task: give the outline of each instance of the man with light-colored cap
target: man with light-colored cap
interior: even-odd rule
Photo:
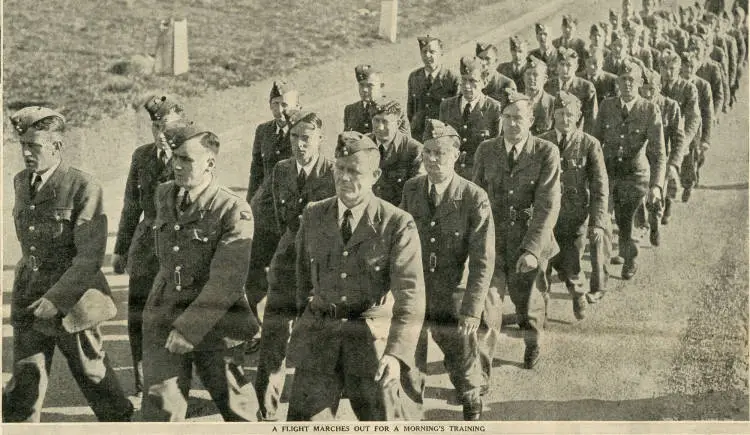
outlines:
[[[483,141],[498,136],[500,129],[500,119],[501,105],[497,100],[485,95],[481,91],[487,83],[487,71],[483,66],[481,60],[475,57],[464,57],[460,59],[461,81],[461,94],[443,101],[440,108],[439,120],[453,127],[461,137],[461,144],[459,157],[456,163],[456,172],[464,178],[472,178],[474,155],[479,144]]]
[[[16,233],[21,246],[22,257],[16,266],[10,305],[10,321],[13,328],[13,355],[12,376],[3,390],[2,405],[2,422],[39,422],[55,349],[62,353],[83,395],[99,421],[129,421],[134,408],[126,397],[104,350],[99,324],[114,317],[116,309],[109,286],[101,270],[107,242],[107,218],[103,210],[101,188],[90,175],[68,165],[61,159],[65,140],[65,119],[60,113],[44,107],[30,106],[11,114],[10,121],[19,137],[25,168],[13,178],[15,197],[13,216]]]
[[[476,46],[476,57],[480,59],[487,74],[487,81],[486,86],[481,90],[485,95],[497,101],[504,106],[507,102],[507,89],[517,90],[515,82],[509,77],[498,71],[498,50],[496,45],[478,42]]]
[[[649,204],[661,204],[667,162],[661,114],[658,106],[640,97],[639,92],[643,82],[643,71],[640,66],[633,62],[626,62],[618,79],[619,97],[608,98],[603,101],[593,136],[599,140],[603,149],[609,179],[611,200],[614,206],[615,217],[618,228],[619,252],[623,263],[622,278],[627,280],[632,278],[637,270],[638,242],[633,233],[633,220],[642,201],[646,198]]]
[[[251,308],[257,317],[257,305],[265,296],[268,284],[266,277],[267,270],[281,235],[278,231],[273,210],[273,199],[270,184],[270,176],[276,163],[292,156],[289,140],[288,111],[299,108],[299,94],[294,84],[283,80],[274,81],[270,93],[269,104],[273,119],[259,125],[256,129],[252,150],[252,160],[246,201],[251,205],[255,222],[254,236],[255,248],[251,257],[245,286]],[[259,336],[248,342],[248,351],[256,351],[259,341]]]
[[[185,116],[182,104],[173,97],[162,94],[149,94],[142,106],[149,114],[152,124],[152,131],[154,142],[138,147],[133,153],[126,183],[122,208],[112,262],[115,275],[125,273],[127,264],[128,282],[128,334],[134,370],[135,392],[137,397],[143,394],[142,351],[142,313],[149,291],[158,272],[159,267],[154,245],[152,228],[156,213],[154,196],[158,185],[173,179],[172,164],[172,151],[166,142],[163,133],[167,125],[182,120]]]
[[[286,377],[286,352],[292,326],[296,315],[296,285],[295,274],[296,262],[295,239],[304,207],[310,202],[323,200],[335,195],[333,175],[333,162],[320,154],[320,146],[323,140],[323,123],[316,113],[305,111],[291,111],[290,116],[290,141],[294,157],[280,161],[273,169],[271,184],[277,223],[282,236],[270,265],[268,276],[269,288],[264,312],[255,388],[259,403],[259,421],[275,421],[279,419],[277,413]]]
[[[530,132],[534,135],[538,135],[548,131],[552,130],[554,121],[553,112],[554,97],[547,93],[544,89],[548,77],[547,72],[547,65],[542,61],[533,56],[529,56],[526,68],[524,72],[525,89],[525,93],[529,98],[531,102],[533,113],[532,124]]]
[[[443,64],[443,43],[440,39],[428,35],[417,39],[420,50],[421,58],[424,66],[412,71],[409,76],[407,86],[407,116],[411,125],[412,137],[421,138],[423,134],[425,119],[438,119],[440,104],[444,99],[457,95],[459,90],[459,78],[456,73]]]
[[[381,174],[373,187],[373,192],[379,197],[397,206],[400,201],[403,187],[407,180],[422,172],[422,144],[416,140],[398,130],[397,127],[402,114],[401,104],[394,100],[382,99],[377,103],[372,111],[373,115],[372,120],[373,132],[367,136],[376,144],[380,153],[380,166]]]
[[[526,61],[528,49],[528,43],[520,38],[519,36],[513,36],[509,38],[509,49],[511,56],[511,61],[500,63],[497,68],[498,72],[510,78],[514,81],[517,90],[522,93],[526,92],[523,77],[523,73],[526,66]]]
[[[360,64],[355,67],[355,75],[358,85],[358,89],[360,97],[360,101],[345,106],[344,113],[344,131],[357,131],[364,134],[373,133],[372,119],[377,105],[381,103],[386,98],[383,93],[385,86],[383,79],[383,73],[377,70],[370,65],[364,64]],[[406,136],[411,137],[411,127],[405,113],[402,113],[398,121],[398,129]]]
[[[419,234],[413,219],[408,213],[375,196],[372,187],[380,174],[378,148],[371,139],[357,132],[340,133],[335,152],[334,176],[336,197],[311,203],[305,208],[296,240],[297,258],[297,306],[301,315],[296,322],[289,345],[288,358],[296,368],[287,417],[288,421],[325,420],[335,419],[342,393],[346,395],[357,418],[363,420],[421,419],[421,405],[424,382],[415,366],[415,351],[425,315],[425,290]]]
[[[680,77],[681,59],[678,54],[672,51],[665,51],[660,60],[660,70],[662,82],[662,94],[676,101],[679,105],[684,127],[685,142],[689,147],[697,137],[701,138],[701,114],[699,106],[698,90],[694,84]],[[669,166],[667,177],[676,181],[679,177],[679,169],[683,161],[678,161],[676,167]],[[693,189],[683,189],[682,202],[688,202]]]
[[[581,124],[585,132],[591,132],[595,123],[598,110],[598,106],[596,90],[595,86],[589,81],[575,75],[579,64],[578,59],[578,54],[575,50],[568,48],[561,48],[559,51],[559,58],[557,64],[557,75],[545,84],[545,91],[555,98],[562,90],[573,94],[580,100],[582,107],[582,115]]]
[[[174,180],[159,185],[155,196],[157,212],[153,227],[159,268],[143,312],[143,343],[144,395],[142,411],[144,421],[182,421],[186,417],[189,389],[185,384],[192,365],[225,421],[249,421],[255,419],[257,403],[252,384],[243,369],[244,351],[243,343],[259,330],[259,324],[250,307],[244,288],[253,240],[253,215],[249,205],[229,189],[219,185],[214,176],[220,143],[215,134],[191,122],[183,121],[168,126],[164,133],[167,142],[173,150]]]
[[[540,355],[539,340],[546,316],[546,306],[543,294],[549,289],[546,275],[547,261],[560,251],[552,233],[559,214],[561,194],[560,181],[560,157],[557,147],[551,143],[533,136],[530,132],[533,116],[533,106],[528,96],[518,93],[510,93],[509,99],[510,104],[503,109],[501,136],[481,143],[475,157],[474,182],[484,189],[490,198],[496,233],[496,261],[492,284],[503,295],[508,292],[515,306],[526,348],[523,359],[523,368],[530,369],[536,365]],[[493,354],[490,348],[487,355],[489,364],[483,368],[488,379]],[[493,330],[489,332],[495,342],[499,336],[499,330]]]
[[[479,420],[482,412],[481,390],[483,385],[489,386],[490,379],[484,379],[479,354],[479,339],[484,337],[489,325],[496,329],[500,327],[502,309],[496,289],[488,296],[489,287],[495,263],[495,234],[489,199],[484,191],[455,172],[455,164],[460,155],[461,137],[451,126],[437,120],[427,120],[424,139],[424,163],[427,174],[416,177],[407,183],[400,206],[414,217],[420,235],[427,299],[427,307],[425,324],[417,353],[417,365],[426,372],[428,333],[436,341],[444,356],[444,364],[463,408],[463,420]]]
[[[528,55],[533,56],[547,64],[550,73],[553,77],[557,72],[556,64],[558,59],[558,50],[552,44],[549,26],[539,23],[535,23],[535,33],[538,44],[538,48],[531,51]]]
[[[581,130],[577,124],[582,112],[581,103],[572,93],[561,91],[555,102],[555,129],[539,137],[557,145],[560,151],[562,196],[560,213],[554,229],[555,238],[561,251],[550,260],[548,274],[551,278],[552,269],[556,270],[560,279],[565,285],[572,298],[574,316],[580,320],[584,318],[588,299],[591,303],[598,301],[606,290],[608,278],[607,265],[609,261],[608,248],[609,217],[608,212],[609,187],[603,153],[599,141]],[[587,236],[590,244],[592,270],[589,292],[584,291],[581,265]]]

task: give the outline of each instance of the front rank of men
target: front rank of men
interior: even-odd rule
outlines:
[[[247,197],[238,198],[215,179],[220,141],[214,133],[187,119],[175,97],[153,93],[142,105],[151,118],[154,142],[134,150],[112,263],[115,273],[129,273],[128,326],[137,395],[141,394],[144,421],[178,421],[185,418],[194,368],[225,421],[325,420],[338,417],[340,398],[348,398],[358,420],[422,419],[429,337],[437,343],[465,420],[479,420],[492,382],[493,359],[499,344],[503,298],[507,293],[516,310],[515,321],[524,340],[523,368],[534,369],[543,354],[542,338],[555,271],[571,298],[574,317],[582,321],[608,289],[609,263],[623,264],[621,276],[630,280],[639,270],[640,227],[649,228],[651,245],[660,246],[660,227],[675,220],[679,187],[683,204],[690,200],[709,152],[713,152],[712,131],[732,108],[747,60],[747,29],[744,9],[691,6],[672,12],[645,0],[639,14],[630,0],[623,0],[622,9],[590,27],[589,44],[576,36],[577,18],[563,15],[560,37],[552,39],[551,28],[540,22],[533,27],[538,47],[530,52],[522,37],[509,35],[510,60],[502,63],[496,45],[481,41],[454,66],[443,59],[444,41],[431,35],[417,38],[423,66],[409,74],[405,104],[384,95],[386,73],[367,63],[354,66],[360,100],[341,108],[344,124],[330,161],[322,152],[324,123],[317,113],[301,110],[296,86],[281,79],[274,81],[268,101],[273,119],[258,126],[254,139]],[[96,417],[102,421],[129,421],[133,411],[102,348],[98,325],[116,314],[110,291],[101,270],[107,233],[100,189],[92,177],[63,163],[64,116],[45,107],[28,107],[12,115],[27,167],[15,177],[14,222],[23,253],[15,278],[11,314],[14,337],[13,375],[3,392],[4,421],[39,421],[54,347],[60,348]],[[245,374],[247,350],[259,350],[255,382]],[[588,247],[592,272],[586,289],[582,260]],[[289,413],[280,416],[282,390],[290,391]],[[267,296],[261,332],[256,305]],[[295,367],[293,382],[285,382],[287,365]]]

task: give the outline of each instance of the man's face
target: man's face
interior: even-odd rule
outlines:
[[[287,111],[293,109],[299,109],[299,100],[297,91],[291,91],[270,100],[270,108],[273,115],[274,119],[278,120],[282,119],[283,114]]]
[[[548,39],[547,29],[541,29],[543,30],[538,30],[536,33],[536,37],[540,47],[546,47]]]
[[[660,70],[661,75],[662,79],[669,83],[670,83],[678,79],[681,67],[680,63],[676,62],[669,62],[671,63],[661,65]]]
[[[425,141],[423,149],[423,158],[424,166],[430,180],[434,183],[439,183],[449,178],[454,172],[454,167],[459,155],[458,149],[450,144],[446,138],[440,139],[430,139]]]
[[[586,70],[592,76],[597,74],[602,69],[603,65],[603,58],[596,56],[591,56],[585,60]]]
[[[421,57],[424,64],[428,69],[433,69],[437,68],[440,64],[442,59],[443,54],[438,41],[433,40],[428,44],[421,49]]]
[[[525,46],[523,45],[519,45],[510,50],[512,58],[515,63],[519,63],[524,61],[527,55],[527,51]]]
[[[568,58],[560,61],[557,65],[557,69],[558,75],[561,80],[565,81],[569,79],[574,76],[578,65],[577,63],[577,59]]]
[[[654,100],[655,97],[660,94],[660,88],[651,83],[646,84],[644,83],[640,90],[640,95],[644,98],[648,100]]]
[[[648,14],[653,8],[654,4],[653,0],[643,0],[642,3],[642,7]]]
[[[350,155],[337,158],[334,167],[334,178],[337,197],[349,208],[351,208],[361,203],[372,194],[372,188],[380,175],[380,170],[378,167],[378,158],[377,154],[369,151],[361,151]]]
[[[547,74],[542,71],[535,69],[529,68],[524,75],[524,81],[526,89],[531,91],[535,93],[543,88],[547,80]]]
[[[622,98],[627,101],[635,97],[639,94],[639,90],[642,84],[642,78],[634,76],[636,74],[631,74],[622,74],[618,77],[617,84]]]
[[[300,122],[290,129],[289,136],[293,154],[297,162],[302,166],[309,164],[318,156],[320,144],[322,140],[322,132],[312,124],[304,122]]]
[[[569,134],[577,129],[577,124],[580,119],[581,115],[580,109],[570,104],[562,108],[558,108],[554,110],[555,129],[565,134]]]
[[[598,32],[592,32],[590,35],[590,41],[592,46],[599,47],[603,47],[604,43],[604,39],[600,33]]]
[[[490,50],[477,57],[482,61],[482,63],[484,68],[488,71],[494,69],[498,62],[497,56],[495,52]]]
[[[680,69],[680,76],[685,79],[690,79],[695,76],[695,74],[698,68],[698,64],[697,61],[692,61],[690,62],[683,62]]]
[[[628,39],[621,38],[616,40],[611,43],[611,48],[613,52],[619,57],[624,57],[627,55],[628,43]]]
[[[382,142],[390,142],[393,138],[399,127],[399,117],[395,114],[377,113],[372,119],[372,124],[373,132],[377,139]]]
[[[463,97],[469,101],[473,101],[481,95],[482,90],[486,85],[486,81],[483,77],[482,72],[478,70],[475,70],[468,74],[463,74],[461,77],[461,89]]]
[[[53,133],[45,131],[38,131],[30,128],[20,139],[25,166],[29,170],[39,173],[43,173],[58,162],[60,159],[61,136],[57,133]]]
[[[215,163],[215,156],[206,148],[201,143],[201,136],[197,136],[189,139],[178,148],[173,151],[173,166],[176,186],[183,187],[189,189],[203,184],[212,173]]]
[[[522,100],[506,107],[502,114],[502,122],[503,134],[506,140],[515,143],[521,140],[527,136],[533,123],[533,117],[530,104],[528,100]]]
[[[169,147],[164,136],[164,132],[170,124],[182,119],[182,115],[173,111],[169,111],[165,116],[158,120],[152,121],[152,134],[154,138],[154,143],[161,149],[168,149]]]
[[[630,0],[623,0],[622,3],[622,7],[623,15],[627,16],[631,15],[632,9],[632,1]]]
[[[575,31],[575,25],[574,25],[570,22],[566,22],[566,23],[562,25],[561,30],[562,28],[562,34],[564,38],[568,39],[572,37]]]
[[[367,78],[359,82],[358,87],[360,97],[362,101],[377,101],[382,95],[382,89],[384,85],[381,77],[377,74],[372,74]]]

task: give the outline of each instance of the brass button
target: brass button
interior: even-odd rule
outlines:
[[[375,271],[380,271],[380,266],[375,266]]]
[[[181,266],[179,265],[177,266],[175,266],[175,271],[179,271],[181,270]]]
[[[347,274],[344,272],[345,273],[341,273],[340,276],[343,279],[347,278]]]
[[[435,242],[435,238],[430,238],[430,242],[433,243]]]
[[[32,204],[31,206],[30,204],[30,209],[33,210],[35,210],[36,206]]]
[[[181,291],[182,287],[181,285],[178,285],[174,288],[178,291]]]
[[[30,231],[35,231],[35,227],[32,225],[33,226],[29,226],[28,229]]]
[[[279,155],[280,154],[280,150],[276,150],[276,154]]]
[[[182,227],[178,224],[177,223],[174,227],[175,232],[176,231],[179,231],[181,228]]]
[[[285,200],[283,199],[281,199],[280,203],[283,204],[285,204]]]
[[[301,199],[300,197],[298,200],[298,203],[302,203],[303,201],[302,197]]]
[[[178,246],[174,246],[173,249],[174,252],[178,252],[180,249],[180,247]]]
[[[32,252],[36,251],[36,247],[34,246],[32,246],[29,248],[31,252]]]
[[[514,194],[514,191],[513,190],[509,190],[509,194],[512,194],[510,195]]]
[[[202,241],[205,242],[207,242],[209,240],[208,237],[203,237]]]
[[[347,257],[349,255],[348,251],[343,251],[342,255],[345,257]]]
[[[436,223],[435,221],[431,221],[430,224],[431,227],[433,227],[437,224]]]

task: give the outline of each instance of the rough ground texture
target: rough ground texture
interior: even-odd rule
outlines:
[[[543,360],[532,372],[521,368],[523,345],[515,327],[506,328],[496,358],[490,394],[486,397],[484,419],[495,421],[648,421],[748,419],[747,353],[748,293],[748,93],[745,85],[739,96],[740,105],[721,119],[702,179],[689,204],[676,204],[673,222],[662,230],[662,247],[652,249],[644,239],[638,275],[631,281],[620,281],[620,267],[613,268],[608,295],[598,304],[590,308],[585,321],[575,321],[568,294],[560,284],[553,285],[549,325],[542,343]],[[301,86],[305,108],[318,112],[325,122],[326,154],[341,124],[343,105],[358,98],[351,70],[356,63],[373,62],[385,69],[387,88],[393,97],[404,99],[407,73],[421,63],[412,37],[392,45],[380,45],[352,51],[349,56],[296,71],[289,76]],[[442,36],[449,48],[447,60],[455,65],[461,55],[471,53],[476,40],[500,42],[501,57],[507,57],[507,36],[517,33],[533,41],[532,24],[539,20],[557,29],[562,12],[577,12],[581,30],[606,17],[606,11],[620,2],[616,0],[558,0],[533,5],[529,2],[500,2],[430,29],[430,33]],[[185,100],[190,114],[219,133],[223,145],[219,160],[221,182],[241,192],[246,186],[250,163],[249,148],[255,126],[268,118],[267,99],[270,77],[250,86],[211,92]],[[116,228],[129,156],[135,146],[148,139],[148,118],[142,113],[128,113],[72,130],[65,157],[92,172],[103,184],[111,232]],[[53,372],[42,421],[93,421],[93,415],[71,379],[59,354],[52,367]],[[114,275],[106,268],[120,311],[117,318],[102,326],[107,349],[127,390],[132,392],[132,372],[126,330],[127,277]],[[7,181],[22,165],[15,139],[8,135],[4,149],[3,246],[3,297],[9,298],[14,264],[19,255],[9,212],[13,197]],[[433,420],[460,420],[461,408],[452,401],[452,389],[435,346],[429,357],[426,419]],[[217,421],[221,420],[199,383],[195,383],[189,414],[190,421]],[[3,381],[7,381],[11,367],[12,329],[8,326],[9,306],[3,305]],[[355,418],[345,403],[339,417],[345,421]],[[556,426],[535,424],[530,431],[555,431]],[[577,423],[565,431],[576,432],[591,426]],[[641,433],[654,429],[638,426],[631,431]],[[256,362],[251,360],[246,367],[253,375]],[[616,426],[611,433],[626,432]],[[109,253],[115,241],[111,233]],[[504,311],[514,310],[508,301]]]

